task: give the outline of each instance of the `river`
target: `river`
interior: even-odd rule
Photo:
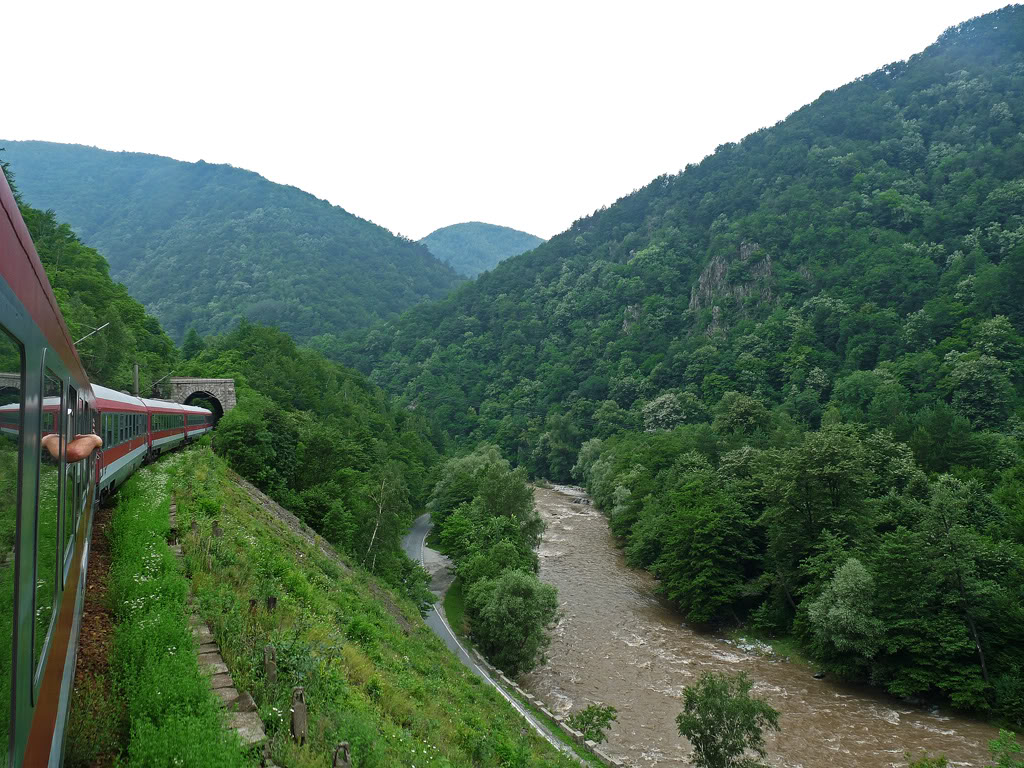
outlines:
[[[654,596],[655,581],[648,573],[627,567],[602,514],[590,505],[580,488],[536,489],[537,508],[547,525],[539,550],[541,579],[558,587],[562,616],[554,630],[547,663],[521,679],[523,686],[560,715],[596,702],[617,707],[619,716],[610,733],[606,751],[633,766],[688,766],[689,745],[676,731],[675,718],[682,708],[682,690],[706,670],[745,671],[754,682],[754,692],[781,712],[781,732],[768,738],[769,765],[797,768],[865,768],[869,766],[907,766],[903,753],[945,754],[953,766],[985,766],[988,762],[988,742],[998,736],[996,728],[939,709],[919,709],[873,690],[814,679],[810,668],[739,649],[714,635],[699,634],[686,626],[668,603]]]

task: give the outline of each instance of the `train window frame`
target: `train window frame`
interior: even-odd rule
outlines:
[[[4,325],[0,324],[0,343],[8,339],[12,349],[18,356],[19,385],[17,398],[19,415],[15,422],[18,432],[15,440],[14,485],[13,503],[14,523],[12,548],[13,554],[11,562],[4,565],[12,580],[10,624],[4,631],[7,635],[12,653],[7,681],[7,690],[2,693],[13,700],[8,721],[3,727],[3,753],[5,760],[10,758],[10,746],[12,742],[15,711],[13,699],[16,682],[17,660],[13,653],[16,643],[18,604],[19,572],[22,565],[21,540],[24,533],[24,516],[21,514],[26,484],[31,482],[31,478],[25,478],[25,466],[26,386],[28,379],[28,358],[24,343],[8,331]],[[7,440],[3,435],[0,439]]]
[[[53,571],[50,619],[41,643],[37,646],[40,575],[40,557],[43,553],[40,546],[40,524],[43,512],[41,501],[41,466],[36,478],[37,488],[33,532],[34,551],[33,564],[31,649],[32,655],[31,679],[32,703],[36,704],[52,641],[56,618],[57,599],[62,587],[61,527],[65,477],[65,443],[66,418],[65,411],[69,386],[64,377],[47,365],[47,356],[44,350],[40,383],[40,404],[45,403],[47,386],[50,382],[59,386],[59,400],[56,411],[59,418],[55,418],[54,433],[58,435],[59,445],[55,495],[57,508],[51,511],[56,515],[54,537],[54,560],[50,565]],[[40,433],[42,429],[42,406],[39,421]]]
[[[81,462],[67,462],[62,453],[62,462],[64,484],[62,498],[63,505],[59,529],[60,552],[62,560],[61,575],[61,587],[65,587],[75,543],[75,528],[74,521],[79,500],[81,480]],[[66,446],[75,439],[80,423],[80,409],[81,401],[77,389],[69,384],[66,388],[66,403],[63,410],[66,421]]]

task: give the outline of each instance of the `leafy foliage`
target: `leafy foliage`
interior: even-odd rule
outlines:
[[[410,562],[400,548],[400,538],[429,494],[439,454],[422,419],[416,413],[394,407],[389,398],[356,373],[328,361],[313,350],[299,347],[285,333],[243,322],[226,336],[205,338],[182,369],[189,375],[234,377],[239,404],[218,422],[215,447],[233,468],[379,577],[406,590],[414,599],[428,599],[422,570]]]
[[[778,731],[779,712],[765,702],[749,695],[753,684],[743,672],[733,676],[711,672],[701,674],[697,684],[684,688],[684,709],[676,718],[679,733],[690,741],[694,749],[693,761],[700,768],[757,768],[763,764],[746,756],[750,750],[763,759],[767,754],[764,745],[764,730],[769,729]]]
[[[452,225],[436,230],[420,240],[435,257],[448,264],[459,274],[472,278],[483,272],[491,269],[505,259],[520,254],[537,246],[543,242],[541,238],[511,228],[477,222],[469,222]]]
[[[555,619],[558,606],[556,588],[542,582],[533,575],[516,569],[505,569],[495,578],[483,578],[473,583],[468,592],[466,606],[474,638],[481,649],[490,660],[509,675],[517,675],[534,667],[542,650],[550,641],[545,632],[546,627]]]
[[[617,711],[615,707],[596,704],[591,704],[570,716],[567,720],[570,726],[580,731],[588,740],[600,743],[606,740],[605,733],[617,719]]]
[[[461,585],[466,591],[466,613],[474,640],[486,656],[509,675],[531,670],[550,641],[544,629],[555,619],[558,606],[556,588],[537,580],[538,559],[535,550],[544,526],[535,508],[532,491],[527,484],[525,469],[513,470],[495,446],[483,444],[470,454],[450,459],[443,466],[428,505],[434,524],[439,527],[442,548],[454,559]]]
[[[180,340],[191,325],[202,335],[226,332],[240,318],[278,327],[299,339],[365,327],[382,318],[388,318],[426,298],[441,298],[459,281],[454,272],[422,247],[296,188],[273,183],[250,171],[202,162],[185,163],[157,156],[43,142],[7,142],[8,155],[19,175],[24,196],[30,203],[57,211],[83,240],[108,257],[114,276],[158,318],[174,339]]]
[[[1013,733],[1005,730],[1000,730],[999,738],[991,741],[989,745],[990,753],[994,761],[992,768],[1024,768],[1024,751],[1018,743]]]

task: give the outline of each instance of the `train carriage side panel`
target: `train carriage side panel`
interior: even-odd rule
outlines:
[[[0,442],[0,517],[4,539],[0,619],[0,685],[5,703],[0,724],[5,761],[14,766],[59,766],[76,657],[92,522],[94,456],[80,463],[66,463],[62,448],[69,435],[88,430],[94,415],[94,395],[7,182],[0,175],[0,350],[1,372],[11,374],[3,388],[4,421],[4,437]],[[52,460],[41,441],[45,433],[59,435],[58,459]]]
[[[171,401],[148,399],[142,399],[149,416],[149,430],[148,434],[150,455],[154,457],[181,444],[185,439],[185,406]]]
[[[195,439],[213,430],[213,414],[207,409],[189,405],[183,405],[182,407],[185,411],[185,419],[186,439],[191,440]]]

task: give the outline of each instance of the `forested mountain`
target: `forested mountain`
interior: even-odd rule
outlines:
[[[92,379],[112,388],[129,391],[133,383],[133,364],[140,365],[140,391],[148,394],[152,382],[160,379],[169,373],[178,356],[174,345],[155,318],[147,314],[141,304],[129,295],[125,287],[111,279],[108,264],[101,254],[80,242],[67,223],[60,223],[53,211],[43,211],[26,204],[4,155],[0,154],[0,165],[10,184],[73,340],[83,339],[78,347],[82,364]],[[87,335],[101,326],[101,331]]]
[[[459,281],[457,275],[422,247],[296,188],[272,183],[255,173],[225,165],[180,162],[165,157],[43,142],[1,142],[28,204],[56,211],[85,243],[100,250],[110,262],[112,274],[161,321],[173,338],[180,341],[190,326],[204,334],[224,332],[241,317],[257,323],[277,326],[298,339],[368,326],[374,321],[392,316],[422,300],[441,298]]]
[[[543,242],[541,238],[512,228],[477,222],[467,222],[438,229],[418,241],[429,249],[432,254],[449,265],[458,273],[472,278],[483,272],[491,269],[503,260],[531,249]]]
[[[1024,420],[1024,88],[1024,7],[1010,7],[949,29],[927,50],[823,95],[791,116],[602,209],[529,253],[508,260],[440,302],[419,306],[358,342],[335,350],[468,446],[489,439],[535,475],[584,481],[608,515],[632,562],[656,573],[661,588],[693,622],[745,616],[768,631],[792,632],[831,674],[874,682],[899,695],[935,697],[1018,721],[1024,711]]]

